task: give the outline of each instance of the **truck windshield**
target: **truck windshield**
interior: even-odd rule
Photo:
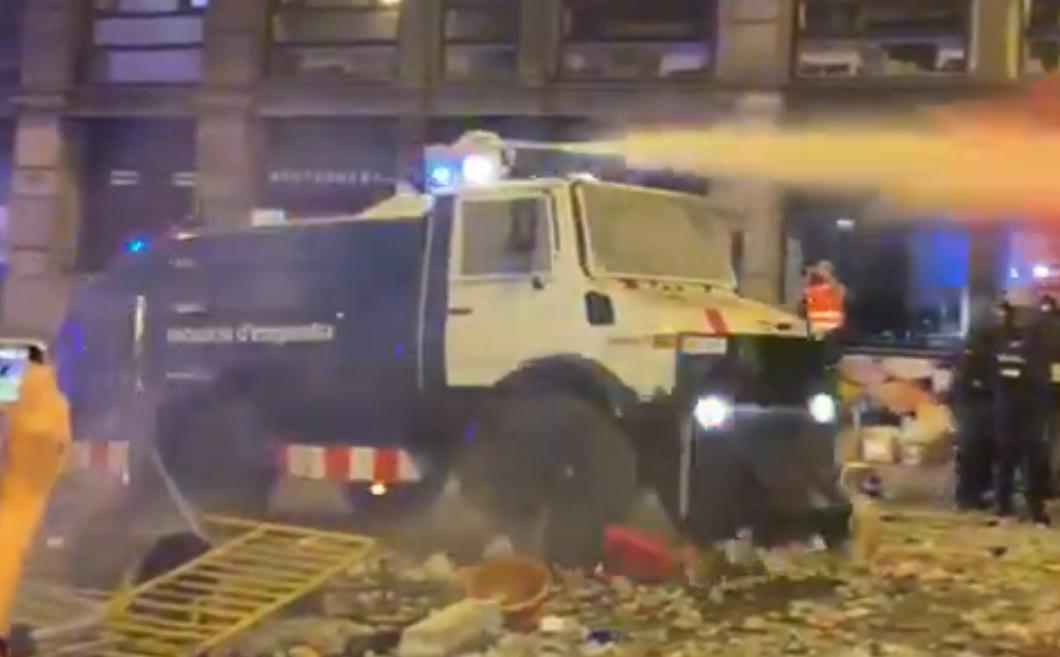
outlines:
[[[596,266],[606,274],[706,281],[730,285],[733,281],[729,235],[706,202],[694,196],[612,184],[586,183],[580,189]]]

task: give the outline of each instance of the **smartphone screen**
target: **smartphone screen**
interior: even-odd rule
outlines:
[[[44,351],[40,344],[26,342],[22,343],[7,341],[0,341],[0,404],[11,403],[18,400],[23,376],[29,363],[32,362],[43,363]]]

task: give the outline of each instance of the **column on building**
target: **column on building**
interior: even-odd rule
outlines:
[[[557,67],[559,53],[562,9],[562,0],[520,0],[520,14],[518,67],[521,80],[526,84],[532,86],[544,85],[551,79]]]
[[[750,87],[774,87],[785,83],[790,78],[792,45],[795,22],[795,0],[718,0],[718,27],[715,70],[715,76],[719,81]]]
[[[795,0],[719,0],[715,76],[718,81],[743,87],[772,90],[786,83],[790,77],[792,45],[795,21]],[[730,206],[740,219],[738,230],[742,240],[741,293],[768,303],[783,302],[784,270],[784,250],[782,191],[774,185],[752,180],[717,181],[712,194]],[[730,119],[767,125],[778,121],[783,102],[777,93],[763,93],[738,98]]]
[[[423,153],[428,137],[428,121],[426,117],[419,115],[399,117],[396,133],[398,143],[394,145],[397,151],[395,178],[398,182],[413,185],[417,185],[421,183],[423,172]]]
[[[712,180],[710,196],[734,218],[732,227],[740,240],[741,259],[739,275],[742,293],[767,303],[777,304],[784,303],[785,272],[784,193],[780,186],[766,181],[742,178]],[[772,127],[780,120],[784,106],[782,97],[776,93],[750,93],[737,97],[726,120],[732,123],[738,123],[750,129]]]
[[[419,0],[410,2],[402,2],[398,27],[398,81],[401,86],[412,89],[420,89],[438,80],[441,74],[440,60],[442,55],[441,34],[442,17],[444,10],[444,0]]]
[[[79,141],[76,126],[63,115],[75,78],[76,65],[84,34],[86,4],[65,0],[29,0],[24,19],[22,71],[22,89],[16,115],[14,167],[9,205],[8,250],[8,272],[4,287],[1,321],[5,332],[50,337],[60,324],[71,279],[81,215],[79,196]]]
[[[1023,30],[1021,0],[973,0],[972,29],[972,51],[970,65],[970,72],[973,77],[984,82],[1002,82],[1013,81],[1019,76],[1021,67]]]
[[[966,331],[974,325],[978,328],[983,322],[989,321],[991,309],[1000,299],[1008,274],[1011,237],[1008,226],[994,222],[978,222],[967,225],[969,249],[967,295],[963,329]]]
[[[730,229],[735,239],[739,239],[741,244],[741,261],[738,272],[741,294],[771,304],[783,304],[784,268],[784,237],[782,227],[782,193],[776,186],[766,182],[747,180],[713,180],[709,197],[725,211],[725,216],[731,217]]]
[[[253,99],[254,89],[263,76],[267,38],[268,0],[213,0],[206,15],[204,69],[196,107],[198,121],[196,151],[197,169],[196,212],[210,226],[236,227],[249,224],[258,198],[259,165],[262,146],[260,122],[256,115]]]

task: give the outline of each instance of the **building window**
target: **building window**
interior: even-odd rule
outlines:
[[[148,239],[165,233],[174,226],[187,220],[194,209],[195,121],[183,119],[103,119],[84,122],[85,137],[79,165],[84,172],[80,193],[85,208],[79,241],[78,267],[91,271],[105,267],[114,256],[122,252],[132,238]]]
[[[562,21],[563,42],[560,63],[560,76],[569,79],[605,79],[628,80],[663,79],[693,79],[703,77],[710,69],[717,3],[706,0],[658,0],[649,3],[642,0],[565,0]]]
[[[204,13],[208,3],[204,0],[95,0],[92,27],[91,55],[88,61],[87,78],[93,82],[128,84],[190,84],[198,81],[202,74]]]
[[[796,39],[796,74],[801,77],[864,77],[868,78],[964,74],[967,69],[972,2],[968,0],[800,0]]]
[[[1023,0],[1025,37],[1024,42],[1024,70],[1030,75],[1043,75],[1057,72],[1060,67],[1060,0]]]
[[[8,0],[0,3],[0,89],[10,89],[18,86],[20,79],[20,64],[21,42],[19,29],[26,0]]]
[[[271,71],[274,76],[289,77],[379,81],[393,78],[396,71],[397,40],[400,5],[399,0],[276,0],[272,17],[272,40]]]
[[[838,197],[812,192],[790,192],[786,198],[784,223],[789,245],[786,256],[798,258],[788,262],[788,302],[800,301],[804,286],[803,269],[823,261],[831,262],[847,292],[844,340],[860,346],[884,346],[921,349],[945,347],[959,336],[966,314],[965,298],[971,281],[971,252],[969,228],[954,217],[908,216],[897,222],[897,217],[881,215],[872,198],[856,196]]]
[[[446,0],[443,31],[445,44],[444,73],[446,78],[453,80],[509,78],[516,74],[519,36],[519,0]]]

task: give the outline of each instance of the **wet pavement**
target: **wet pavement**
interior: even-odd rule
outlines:
[[[861,535],[873,549],[860,551],[861,560],[804,546],[751,554],[736,561],[723,549],[701,549],[673,582],[643,585],[623,576],[554,570],[551,591],[535,617],[503,630],[463,627],[470,638],[454,648],[421,657],[471,654],[499,657],[624,655],[672,657],[776,655],[821,655],[838,657],[993,656],[1042,657],[1060,654],[1060,530],[999,521],[987,515],[961,515],[938,510],[945,486],[928,477],[927,493],[878,505]],[[382,537],[384,549],[368,564],[331,581],[314,594],[239,637],[223,654],[242,657],[382,655],[421,656],[401,649],[402,633],[465,597],[468,571],[477,564],[490,529],[472,514],[442,503],[411,525]],[[23,608],[32,609],[34,591],[70,587],[70,564],[90,561],[72,551],[63,534],[84,523],[68,498],[58,498],[34,561]],[[674,538],[646,504],[635,522],[669,541]],[[126,543],[92,551],[103,560],[136,551]],[[107,506],[78,488],[76,494],[97,511]],[[166,524],[161,515],[152,516],[153,531],[179,527],[179,522]],[[425,555],[443,548],[451,557]],[[120,534],[131,544],[134,532]]]
[[[536,618],[518,631],[508,630],[458,654],[480,653],[497,657],[520,657],[540,654],[662,656],[834,655],[851,657],[941,655],[960,657],[1007,655],[1034,657],[1060,655],[1060,532],[1018,524],[1002,524],[985,515],[960,515],[886,506],[880,509],[879,550],[871,561],[857,567],[847,558],[821,551],[794,549],[758,554],[753,563],[735,566],[711,551],[700,554],[698,583],[682,580],[664,584],[638,584],[626,578],[576,572],[557,572],[553,590]],[[235,655],[293,654],[290,649],[310,647],[319,655],[387,654],[397,650],[401,630],[460,596],[459,567],[428,578],[414,568],[389,574],[389,584],[382,584],[378,573],[354,575],[301,610],[301,618],[261,628]],[[352,632],[338,648],[334,633]],[[292,622],[308,632],[292,637]]]

